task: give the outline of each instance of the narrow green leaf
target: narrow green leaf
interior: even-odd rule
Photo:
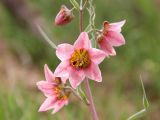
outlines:
[[[92,28],[90,24],[85,28],[85,30],[83,31],[88,32],[92,31]]]
[[[53,48],[56,49],[57,47],[55,43],[50,39],[44,31],[39,24],[36,24],[36,26],[38,30],[43,37],[46,42]]]
[[[80,88],[82,87],[78,87],[77,89],[77,93],[81,96],[82,99],[88,106],[89,102],[87,98],[86,95],[82,89]]]
[[[91,33],[91,37],[92,47],[93,45],[96,49],[97,46],[96,45],[96,37],[94,32]]]
[[[90,31],[92,46],[94,46],[96,49],[97,44],[96,43],[97,35],[96,37],[96,32],[95,27],[96,29],[95,24],[95,16],[96,18],[95,8],[93,4],[93,0],[89,0],[88,3],[89,1],[89,7],[87,8],[90,18],[89,19],[89,23],[90,27],[89,25],[90,29],[89,27]]]
[[[71,4],[78,10],[80,10],[80,6],[79,5],[76,1],[77,0],[70,0]]]
[[[141,75],[140,77],[141,83],[142,84],[143,96],[143,104],[145,109],[147,109],[149,106],[149,104],[148,100],[146,96],[146,94],[144,86]]]
[[[146,110],[147,109],[144,109],[136,113],[127,119],[128,120],[133,120],[141,117],[145,114]]]
[[[80,3],[80,8],[82,9],[83,4],[83,0],[81,0]]]
[[[146,112],[149,106],[149,103],[147,99],[145,90],[144,86],[141,75],[140,78],[143,92],[143,103],[144,109],[143,109],[140,111],[136,113],[130,117],[129,116],[128,120],[132,120],[142,117]]]

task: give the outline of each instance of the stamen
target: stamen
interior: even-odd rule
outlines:
[[[70,63],[71,65],[78,70],[82,69],[83,68],[87,68],[90,64],[90,60],[89,55],[87,50],[83,49],[76,49],[72,55],[71,54]]]
[[[55,87],[54,90],[57,100],[64,100],[68,99],[69,94],[66,90],[65,92],[65,89],[64,89],[59,85]]]

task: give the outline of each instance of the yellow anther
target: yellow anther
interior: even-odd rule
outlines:
[[[76,49],[71,56],[70,60],[70,64],[75,68],[78,69],[87,68],[90,64],[90,60],[89,55],[87,50],[83,49]]]
[[[60,93],[61,90],[58,86],[54,88],[55,93]]]
[[[60,87],[62,86],[56,86],[54,89],[55,94],[57,99],[60,100],[64,100],[68,99],[69,93],[68,95],[68,91],[67,93],[63,88]]]

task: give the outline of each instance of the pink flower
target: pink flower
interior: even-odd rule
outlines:
[[[101,49],[106,52],[106,54],[113,56],[116,55],[115,49],[112,47],[118,47],[125,44],[125,40],[122,34],[121,33],[121,27],[125,24],[125,20],[120,22],[114,23],[110,23],[106,21],[105,21],[103,25],[103,29],[100,31],[101,33],[98,38],[98,44]]]
[[[68,100],[69,92],[65,91],[65,89],[63,89],[64,84],[63,84],[66,80],[66,78],[61,79],[60,77],[55,77],[54,75],[49,69],[47,65],[45,65],[44,68],[44,70],[46,81],[41,81],[37,82],[37,84],[38,88],[42,91],[47,98],[46,99],[40,107],[39,110],[39,112],[48,111],[46,110],[54,109],[52,113],[55,113],[59,111],[63,106],[68,104]]]
[[[87,33],[83,31],[75,42],[73,46],[69,44],[61,44],[57,46],[56,54],[57,56],[61,61],[61,62],[55,71],[55,75],[60,77],[61,76],[68,76],[70,83],[74,89],[75,88],[84,80],[85,76],[86,77],[96,81],[101,82],[102,80],[101,72],[98,66],[104,59],[106,56],[105,52],[102,51],[94,48],[92,48],[91,43],[91,41],[90,41]]]
[[[71,22],[73,20],[74,16],[71,10],[70,10],[64,5],[62,5],[60,10],[55,19],[55,24],[58,25],[64,25]]]

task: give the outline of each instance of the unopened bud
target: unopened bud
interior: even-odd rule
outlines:
[[[67,24],[71,22],[73,20],[74,16],[71,10],[70,10],[64,5],[62,5],[60,10],[55,19],[55,24],[60,26],[63,25]]]

